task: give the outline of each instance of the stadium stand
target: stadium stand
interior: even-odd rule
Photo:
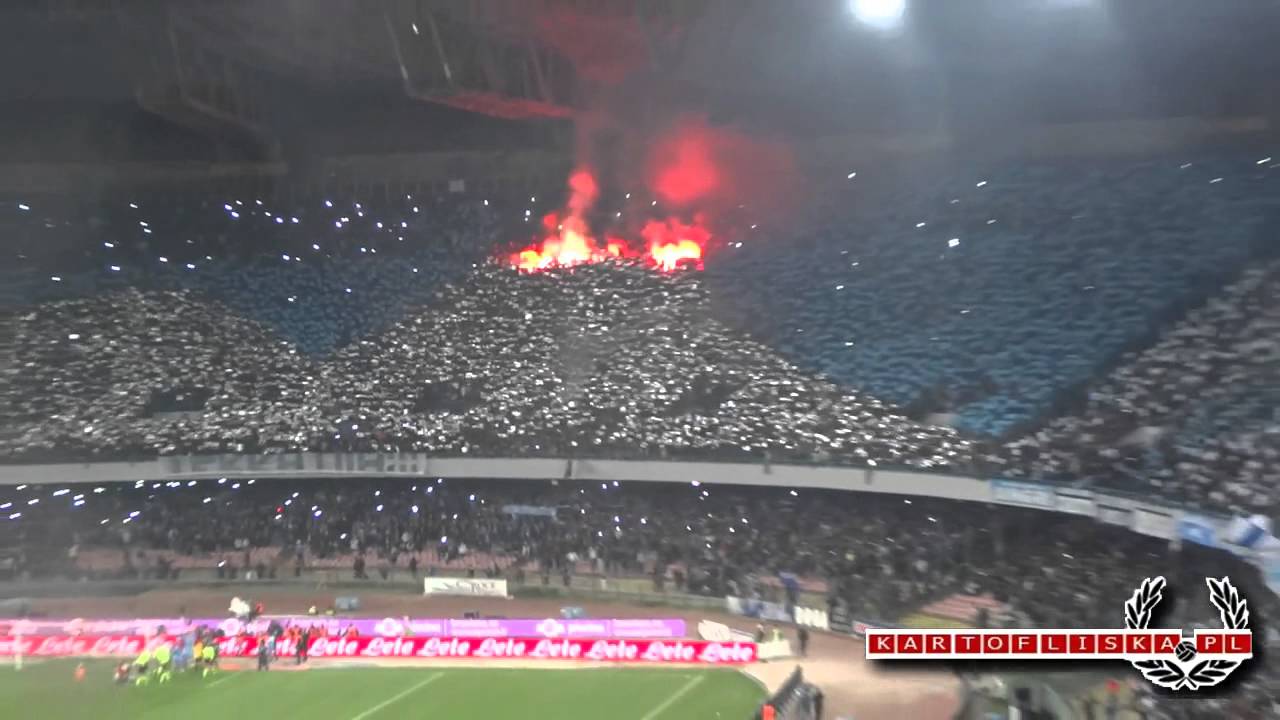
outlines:
[[[885,400],[926,413],[949,413],[957,427],[975,435],[1004,436],[1055,409],[1064,393],[1088,381],[1122,354],[1148,343],[1160,329],[1212,295],[1256,254],[1274,246],[1276,165],[1257,165],[1257,157],[1224,152],[1216,155],[1075,164],[1069,162],[992,166],[965,172],[931,169],[882,180],[873,169],[859,168],[822,220],[771,230],[791,239],[754,238],[708,265],[709,280],[745,328],[797,362]]]
[[[639,455],[680,452],[972,469],[973,441],[931,423],[950,423],[970,437],[997,434],[1011,446],[977,453],[981,470],[1140,488],[1153,484],[1168,499],[1223,510],[1264,509],[1276,452],[1270,326],[1274,321],[1274,270],[1239,271],[1264,253],[1273,224],[1275,168],[1227,151],[1185,159],[1113,161],[1102,170],[1062,163],[975,174],[976,183],[943,173],[920,189],[919,178],[853,178],[805,224],[768,230],[785,238],[724,247],[698,278],[650,278],[631,269],[584,268],[542,277],[520,276],[484,262],[506,218],[524,219],[526,200],[392,197],[366,201],[312,197],[273,204],[184,192],[137,194],[91,211],[61,199],[41,198],[5,205],[2,213],[19,246],[19,262],[5,272],[11,370],[4,388],[8,429],[0,447],[9,459],[324,448]],[[1190,363],[1194,333],[1214,328],[1212,367],[1196,377],[1195,404],[1151,397],[1165,388],[1132,375]],[[1117,372],[1105,387],[1090,384],[1107,367],[1175,351],[1180,359]],[[1186,316],[1183,326],[1153,346],[1159,331]],[[65,261],[67,244],[81,246],[82,261]],[[646,420],[627,419],[621,408],[643,408]],[[56,383],[77,392],[46,393]],[[1063,416],[1037,430],[1046,414]]]
[[[164,558],[175,568],[210,568],[224,560],[245,570],[259,563],[291,571],[300,557],[308,568],[351,568],[357,556],[392,562],[400,573],[414,556],[422,570],[538,571],[661,577],[680,590],[714,596],[753,596],[792,601],[803,591],[848,604],[856,618],[886,621],[956,592],[999,599],[1011,620],[1041,626],[1111,627],[1123,619],[1119,606],[1142,578],[1166,571],[1171,556],[1166,542],[1084,519],[1013,508],[975,507],[950,501],[855,495],[835,492],[663,485],[453,481],[262,481],[254,483],[208,480],[70,489],[30,488],[6,494],[7,501],[23,506],[23,522],[3,524],[7,536],[29,548],[25,569],[35,574],[155,575],[155,561]],[[1223,552],[1193,547],[1182,555],[1187,578],[1211,560],[1238,565]],[[512,507],[554,510],[554,515],[513,513]],[[78,546],[74,564],[63,553],[73,544]],[[54,549],[37,560],[35,547]],[[796,583],[781,583],[778,576],[796,576]],[[1241,566],[1242,578],[1258,576]],[[1255,603],[1274,596],[1259,592]]]
[[[758,343],[743,340],[708,316],[697,276],[663,276],[633,267],[590,267],[562,273],[530,275],[487,264],[441,295],[439,305],[382,333],[347,346],[325,361],[313,361],[260,326],[183,292],[147,293],[131,290],[44,305],[19,317],[16,338],[18,372],[3,391],[19,434],[5,449],[15,459],[67,455],[108,457],[131,453],[258,452],[309,449],[428,450],[447,453],[570,453],[653,454],[685,451],[815,459],[838,458],[923,467],[944,467],[969,460],[969,445],[953,429],[916,424],[873,399],[841,390],[828,381],[799,371]]]
[[[308,584],[406,591],[424,575],[504,578],[530,596],[559,596],[550,585],[599,591],[614,579],[684,603],[856,636],[868,626],[1123,627],[1122,603],[1146,577],[1168,576],[1170,627],[1217,626],[1204,580],[1230,575],[1248,601],[1257,654],[1227,688],[1170,700],[1139,682],[1134,710],[1086,708],[1079,720],[1280,719],[1280,669],[1263,654],[1280,648],[1280,162],[1274,162],[1280,4],[1161,2],[1158,14],[1138,3],[687,2],[85,3],[84,0],[23,0],[6,13],[12,61],[0,91],[0,615],[27,614],[44,590],[266,588],[272,579],[307,576]],[[596,233],[596,264],[520,273],[511,253],[561,224],[559,240]],[[645,223],[715,230],[709,248],[681,236],[698,271],[656,272],[636,259],[658,255]],[[364,718],[412,711],[407,698],[439,673],[347,711],[324,689],[294,713]],[[812,665],[776,686],[760,718],[810,720]],[[31,706],[91,695],[11,681]],[[658,719],[700,679],[633,715]],[[421,712],[457,713],[434,696],[443,682],[414,699]],[[1008,704],[1010,717],[1045,720],[1050,714]],[[297,469],[253,475],[291,453]],[[886,675],[866,683],[899,692]]]
[[[514,583],[557,584],[571,576],[650,577],[656,590],[717,596],[734,595],[795,604],[804,590],[777,580],[782,575],[800,575],[809,591],[826,595],[828,608],[868,622],[891,622],[957,594],[982,599],[989,612],[956,619],[975,625],[1047,627],[1122,627],[1124,602],[1143,578],[1165,573],[1184,592],[1165,621],[1173,627],[1217,626],[1210,604],[1200,601],[1204,577],[1230,573],[1258,617],[1272,616],[1276,597],[1260,587],[1258,573],[1220,550],[1187,546],[1174,553],[1166,542],[1081,518],[941,501],[810,491],[796,494],[777,488],[676,487],[638,483],[602,486],[567,483],[428,481],[345,482],[341,481],[232,483],[210,480],[188,483],[113,485],[97,490],[26,489],[7,496],[24,508],[23,523],[0,523],[0,545],[21,548],[18,572],[34,577],[163,579],[217,567],[229,577],[263,578],[326,570],[371,582],[439,573],[502,577]],[[1223,704],[1280,700],[1280,675],[1261,669]],[[509,505],[555,510],[555,516],[509,513]]]
[[[1053,420],[1044,429],[1007,446],[1008,470],[1051,477],[1105,478],[1110,484],[1158,494],[1170,500],[1226,510],[1235,514],[1275,512],[1280,459],[1280,342],[1280,263],[1274,262],[1247,270],[1244,276],[1144,351],[1129,355],[1118,369],[1091,387],[1088,400],[1082,412]]]
[[[453,280],[491,250],[496,220],[486,200],[449,202],[405,196],[390,200],[331,200],[319,197],[285,203],[287,211],[255,199],[236,199],[223,194],[176,191],[171,193],[131,193],[92,209],[71,207],[61,198],[42,197],[4,204],[5,227],[15,240],[18,261],[1,271],[0,301],[8,308],[23,308],[42,301],[82,298],[130,287],[145,290],[190,290],[270,327],[305,353],[322,355],[401,320],[406,310],[428,302],[439,283]]]
[[[311,198],[284,211],[253,199],[175,194],[122,199],[100,214],[50,198],[11,202],[0,209],[20,255],[4,272],[0,456],[7,462],[125,459],[189,453],[267,453],[307,450],[427,451],[440,455],[727,459],[912,467],[972,474],[1082,481],[1230,514],[1275,511],[1278,266],[1264,247],[1274,226],[1274,167],[1223,155],[1092,168],[1030,166],[1017,174],[977,173],[961,185],[951,174],[918,191],[840,209],[779,233],[793,240],[722,247],[704,273],[656,274],[625,262],[525,275],[489,259],[506,218],[523,219],[522,204],[477,199],[364,201]],[[687,592],[786,599],[782,572],[859,617],[884,619],[908,608],[947,613],[952,595],[980,599],[999,623],[1104,627],[1118,624],[1117,605],[1141,577],[1167,570],[1166,544],[1087,521],[928,502],[702,489],[687,493],[499,487],[257,483],[236,488],[203,482],[7,498],[21,504],[22,522],[0,524],[0,546],[21,547],[16,572],[100,577],[169,575],[219,566],[269,575],[302,568],[373,577],[435,572],[540,577],[595,573],[636,573]],[[1259,672],[1214,712],[1275,701],[1280,687],[1274,673]],[[1184,549],[1178,557],[1184,583],[1221,572],[1228,560],[1210,549]],[[562,526],[500,512],[511,502],[558,507]],[[1169,719],[1210,717],[1174,704],[1160,709]],[[1204,619],[1188,604],[1175,619],[1184,626]]]

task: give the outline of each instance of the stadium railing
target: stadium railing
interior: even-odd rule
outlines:
[[[805,683],[803,672],[801,666],[797,666],[784,683],[767,698],[757,709],[751,720],[763,720],[765,706],[770,705],[774,708],[776,720],[815,720],[812,686]]]

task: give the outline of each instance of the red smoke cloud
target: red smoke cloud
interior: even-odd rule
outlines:
[[[679,133],[666,139],[657,146],[650,160],[650,186],[655,195],[665,203],[683,207],[694,203],[714,193],[720,188],[722,181],[720,171],[712,155],[714,148],[707,134],[694,130]]]
[[[775,213],[795,194],[797,173],[790,150],[781,143],[749,136],[736,130],[714,127],[700,117],[686,117],[673,124],[652,143],[646,165],[648,186],[662,202],[672,206],[714,213],[729,208],[747,206],[764,213]]]
[[[586,169],[579,169],[571,174],[568,184],[570,192],[570,196],[567,205],[572,214],[580,217],[589,211],[594,204],[599,194],[598,184],[592,172]]]

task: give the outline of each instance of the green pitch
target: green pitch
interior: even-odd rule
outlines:
[[[466,720],[477,717],[486,720],[717,720],[749,720],[765,693],[753,680],[733,670],[590,668],[579,670],[315,667],[298,673],[280,670],[224,672],[206,679],[193,672],[175,675],[169,684],[115,686],[112,681],[113,662],[87,661],[84,681],[74,680],[75,661],[54,661],[29,665],[20,671],[0,665],[0,718],[38,718],[42,720]]]

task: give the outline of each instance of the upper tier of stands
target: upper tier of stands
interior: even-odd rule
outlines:
[[[1080,387],[1125,352],[1148,344],[1159,330],[1212,295],[1258,253],[1280,250],[1280,164],[1262,156],[1227,154],[1024,165],[920,174],[865,190],[863,183],[876,183],[875,169],[859,167],[829,211],[810,221],[786,221],[707,264],[713,291],[744,328],[804,365],[889,401],[928,412],[953,413],[955,426],[978,435],[1002,435],[1054,409],[1064,390]]]
[[[429,302],[440,283],[453,280],[491,252],[498,234],[496,212],[481,198],[448,201],[407,196],[369,200],[314,198],[303,206],[287,203],[277,208],[259,199],[222,197],[191,192],[151,193],[88,207],[52,197],[5,203],[0,209],[7,235],[15,239],[17,262],[0,269],[0,304],[17,309],[43,301],[90,296],[128,287],[156,290],[190,290],[221,303],[247,318],[260,321],[309,355],[326,355],[352,341],[381,330],[402,319],[407,311]]]
[[[1001,456],[988,458],[1011,473],[1063,477],[1102,478],[1141,490],[1152,489],[1168,500],[1230,509],[1234,512],[1275,512],[1280,463],[1280,262],[1275,261],[1255,267],[1202,308],[1198,308],[1151,347],[1126,357],[1114,372],[1092,384],[1081,411],[1056,418],[1038,432],[1010,444]]]
[[[14,370],[0,390],[7,422],[18,430],[0,450],[18,460],[193,453],[360,449],[489,455],[658,455],[663,453],[837,460],[942,468],[968,463],[970,446],[952,429],[915,423],[873,399],[803,372],[757,343],[742,338],[709,317],[698,275],[663,276],[635,266],[598,266],[532,276],[487,263],[444,292],[433,310],[417,312],[379,335],[355,342],[322,361],[308,357],[261,325],[190,293],[128,290],[42,305],[17,320]]]
[[[0,277],[0,302],[16,312],[5,324],[5,456],[24,460],[184,452],[250,452],[313,448],[424,449],[440,452],[659,454],[689,452],[878,463],[1088,480],[1143,489],[1152,482],[1168,497],[1232,510],[1269,508],[1275,463],[1274,267],[1265,259],[1277,249],[1277,164],[1259,153],[1221,152],[1182,157],[1029,163],[884,176],[864,168],[819,193],[814,206],[758,222],[713,250],[702,274],[664,278],[619,266],[525,277],[482,261],[556,201],[547,197],[321,198],[284,202],[180,192],[142,194],[87,204],[63,198],[18,198],[0,205],[0,219],[17,252]],[[983,451],[977,471],[969,437],[994,436],[1006,443],[1060,415],[1045,431],[1004,451]],[[1161,442],[1133,445],[1134,431]],[[1171,392],[1165,378],[1176,376],[1185,389]]]

